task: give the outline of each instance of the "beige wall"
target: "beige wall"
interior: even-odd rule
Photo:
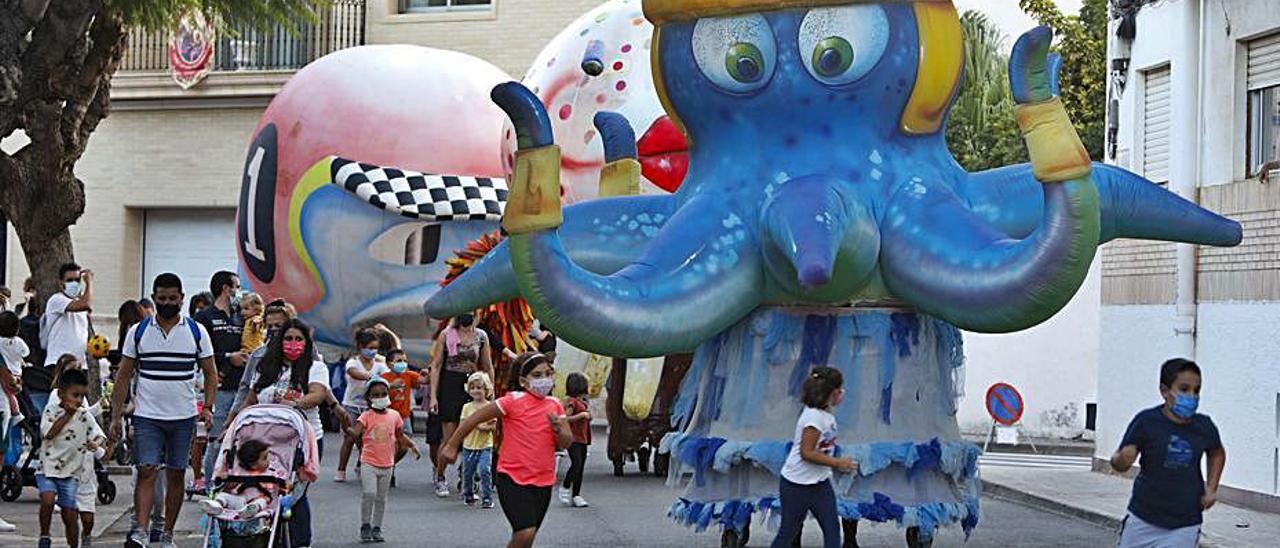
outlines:
[[[489,61],[516,79],[520,79],[543,47],[571,22],[600,4],[605,0],[494,0],[493,10],[438,13],[398,13],[398,0],[368,0],[366,41],[371,44],[405,43],[461,51]]]
[[[113,318],[120,302],[141,296],[143,213],[145,208],[234,208],[237,204],[245,151],[264,108],[259,107],[158,110],[125,110],[113,112],[98,128],[77,168],[77,175],[85,182],[87,210],[77,225],[71,227],[77,262],[96,272],[96,315]],[[28,271],[15,237],[10,236],[9,277],[11,285],[19,288]]]

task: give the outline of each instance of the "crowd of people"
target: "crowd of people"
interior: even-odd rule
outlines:
[[[210,277],[209,291],[187,300],[183,280],[171,273],[155,277],[150,298],[125,302],[118,310],[117,350],[106,353],[89,317],[94,305],[93,273],[72,263],[59,268],[62,290],[47,298],[42,313],[34,308],[35,283],[27,282],[28,306],[9,311],[9,290],[0,288],[0,387],[0,450],[8,457],[22,450],[16,425],[28,417],[39,425],[30,449],[38,454],[35,477],[39,498],[39,548],[51,547],[54,510],[58,509],[68,546],[91,546],[97,488],[96,463],[126,450],[134,467],[133,516],[125,547],[174,547],[174,529],[186,495],[195,495],[206,514],[251,517],[261,514],[273,499],[260,483],[233,493],[214,489],[215,464],[222,458],[247,475],[301,463],[272,463],[268,440],[250,439],[224,449],[224,433],[242,411],[262,403],[286,407],[322,455],[324,446],[322,408],[336,421],[343,436],[334,481],[347,483],[350,460],[355,452],[362,500],[358,533],[360,542],[383,543],[383,516],[398,463],[409,454],[421,459],[423,452],[414,439],[413,412],[416,398],[428,414],[424,434],[436,496],[450,497],[449,469],[454,466],[462,504],[494,509],[495,494],[513,533],[508,547],[532,547],[557,485],[557,454],[570,462],[559,488],[559,502],[570,507],[589,507],[581,493],[584,467],[591,436],[587,378],[578,372],[566,377],[566,400],[555,399],[555,337],[537,328],[528,335],[540,350],[517,355],[500,347],[469,313],[443,324],[426,367],[413,367],[394,332],[379,323],[358,330],[333,382],[312,330],[288,303],[244,292],[237,274],[225,270]],[[1203,512],[1215,504],[1226,455],[1213,422],[1197,412],[1202,375],[1194,362],[1172,359],[1161,367],[1159,387],[1164,402],[1135,416],[1110,464],[1122,473],[1141,461],[1120,546],[1194,546]],[[843,378],[836,368],[814,367],[803,386],[803,409],[779,480],[781,527],[772,546],[796,546],[805,516],[817,518],[827,547],[856,546],[857,522],[839,517],[832,472],[857,473],[858,463],[839,453],[834,409],[843,403]],[[287,527],[291,545],[305,547],[312,543],[310,505],[304,488],[294,502]],[[510,363],[503,396],[495,393],[496,372]],[[908,545],[920,545],[908,528]],[[1207,479],[1199,464],[1208,456]],[[0,532],[14,527],[0,519]]]
[[[528,335],[541,351],[517,355],[502,347],[468,313],[442,325],[429,361],[422,368],[411,365],[397,335],[381,323],[357,329],[333,379],[312,330],[288,303],[245,292],[236,273],[224,271],[211,275],[208,290],[189,297],[182,279],[168,272],[154,278],[148,298],[127,301],[119,307],[115,350],[100,353],[91,316],[94,309],[93,272],[71,263],[59,268],[62,290],[48,297],[41,311],[35,307],[35,282],[27,282],[27,301],[18,311],[0,311],[0,384],[6,391],[0,411],[0,431],[8,438],[26,417],[39,417],[37,486],[41,500],[39,548],[51,546],[54,509],[60,509],[66,542],[73,547],[91,546],[96,485],[95,463],[122,453],[133,466],[133,513],[125,547],[174,547],[174,530],[185,498],[192,495],[209,517],[230,514],[252,518],[272,497],[219,491],[214,477],[223,460],[249,473],[269,470],[269,450],[262,440],[239,442],[219,458],[225,434],[240,412],[258,404],[280,404],[299,411],[316,443],[317,455],[323,454],[325,420],[331,418],[342,436],[334,482],[346,482],[354,453],[362,498],[358,539],[363,542],[383,542],[382,517],[398,462],[408,454],[430,457],[433,489],[439,498],[450,497],[450,467],[456,470],[456,487],[463,503],[485,509],[495,508],[495,494],[512,528],[512,546],[531,546],[552,497],[558,453],[572,462],[560,491],[566,506],[588,506],[580,491],[590,429],[585,376],[571,376],[566,404],[553,397],[555,336],[539,329]],[[312,544],[310,504],[303,488],[293,502],[287,528],[292,546]],[[415,405],[428,412],[423,451],[414,440],[413,412]],[[504,397],[495,395],[496,364],[508,364],[512,370]],[[0,451],[22,451],[21,435],[0,442]],[[9,294],[2,290],[0,308],[7,308]],[[14,527],[0,520],[0,532]]]

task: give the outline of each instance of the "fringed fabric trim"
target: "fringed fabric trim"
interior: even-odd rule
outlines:
[[[906,468],[908,479],[923,471],[937,470],[959,482],[976,478],[978,458],[981,452],[977,446],[963,441],[941,441],[934,439],[926,443],[876,443],[839,446],[837,456],[850,456],[859,466],[857,474],[863,477],[871,476],[896,464]],[[671,454],[675,462],[685,469],[693,472],[695,481],[701,486],[705,484],[705,474],[709,472],[727,473],[735,466],[748,462],[766,469],[778,477],[791,449],[791,442],[767,441],[749,442],[731,441],[721,438],[687,437],[680,433],[668,433],[662,441],[658,451]]]
[[[918,527],[923,540],[931,539],[939,527],[959,522],[967,537],[981,519],[977,495],[962,503],[935,503],[917,506],[904,506],[896,504],[886,495],[875,493],[873,502],[858,502],[842,499],[837,501],[837,510],[842,518],[896,524],[900,527]],[[781,512],[781,501],[774,497],[709,502],[693,501],[682,498],[677,500],[669,507],[667,515],[676,522],[701,532],[715,525],[727,530],[742,532],[755,516],[771,530],[775,530],[780,526]]]

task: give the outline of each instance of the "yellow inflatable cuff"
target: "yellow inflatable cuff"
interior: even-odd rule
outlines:
[[[560,199],[560,174],[561,152],[559,146],[552,145],[516,151],[514,171],[509,186],[510,191],[501,226],[510,234],[522,234],[559,227],[563,221]]]
[[[1016,117],[1028,149],[1035,177],[1042,183],[1061,182],[1090,177],[1092,164],[1087,152],[1071,122],[1060,98],[1055,97],[1047,101],[1018,105],[1015,111]]]
[[[624,158],[606,164],[601,171],[600,177],[599,194],[600,198],[623,196],[632,196],[640,194],[640,186],[641,166],[637,160],[630,158]]]

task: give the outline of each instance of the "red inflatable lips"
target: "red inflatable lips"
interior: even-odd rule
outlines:
[[[657,186],[668,192],[675,192],[681,185],[689,168],[688,145],[683,134],[668,116],[662,116],[655,121],[637,143],[639,158],[643,175]]]

